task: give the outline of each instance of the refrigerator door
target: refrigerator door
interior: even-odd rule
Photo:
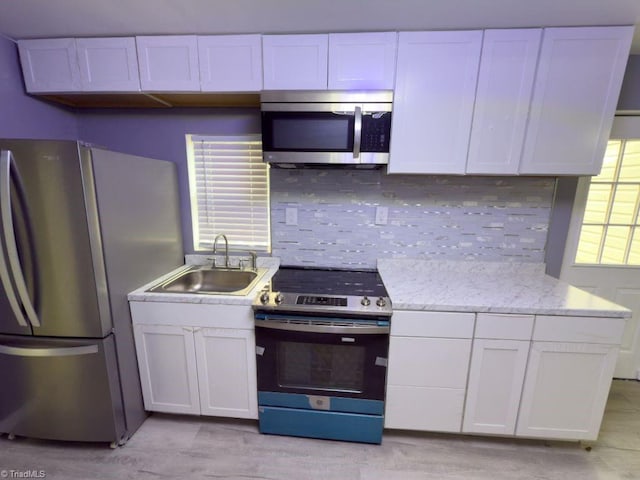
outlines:
[[[97,341],[52,339],[0,335],[0,369],[3,373],[2,395],[0,399],[0,432],[36,438],[78,441],[93,441],[116,442],[122,440],[126,430],[123,414],[114,341],[112,336]]]
[[[3,238],[15,238],[20,265],[10,273],[21,270],[28,295],[18,295],[25,315],[33,327],[33,334],[37,336],[99,338],[106,337],[112,329],[107,290],[107,284],[101,245],[92,169],[89,155],[80,155],[80,151],[87,151],[74,142],[30,140],[0,140],[0,149],[10,151],[12,156],[11,169],[11,199],[21,199],[12,202],[13,232],[3,232]],[[11,294],[5,286],[4,296],[0,298],[0,305],[10,304]],[[12,329],[8,329],[0,323],[0,333],[17,333]],[[20,275],[14,275],[10,282],[20,287]],[[17,293],[25,292],[17,287]]]

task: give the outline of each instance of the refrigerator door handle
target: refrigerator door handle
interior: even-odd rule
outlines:
[[[23,327],[28,327],[29,325],[23,314],[11,281],[7,263],[6,262],[6,255],[2,240],[0,238],[0,280],[5,290],[11,308],[16,318],[18,324]],[[4,211],[10,208],[10,151],[2,151],[0,155],[0,218],[4,226]]]
[[[11,179],[12,155],[10,151],[2,151],[0,158],[0,203],[1,219],[5,238],[6,252],[17,292],[29,322],[32,326],[37,327],[41,325],[30,298],[27,289],[26,284],[19,260],[13,223],[11,204]],[[7,283],[11,283],[7,273],[7,279],[3,273],[2,278],[3,284],[9,292],[9,297],[16,295],[12,288],[7,289]],[[14,307],[15,299],[11,304],[19,323],[25,319],[19,307],[17,309],[19,316]],[[6,267],[3,258],[0,262]],[[21,325],[27,327],[26,323]]]
[[[28,357],[59,357],[97,354],[99,350],[97,345],[92,345],[73,347],[41,348],[18,347],[14,346],[2,345],[0,343],[0,354],[4,354],[13,356]]]

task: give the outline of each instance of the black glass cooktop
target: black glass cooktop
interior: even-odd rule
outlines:
[[[358,271],[335,269],[327,269],[296,267],[280,267],[270,282],[272,291],[304,293],[314,295],[345,295],[379,297],[384,297],[388,296],[381,278],[377,271]]]

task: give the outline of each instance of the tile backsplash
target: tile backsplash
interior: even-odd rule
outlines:
[[[499,177],[386,175],[382,170],[314,169],[287,170],[273,168],[271,172],[271,208],[272,252],[285,265],[295,265],[352,268],[373,268],[377,258],[424,258],[456,260],[543,262],[555,180],[549,177]]]

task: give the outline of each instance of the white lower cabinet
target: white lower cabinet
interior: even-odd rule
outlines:
[[[134,325],[134,331],[145,409],[149,411],[189,414],[200,414],[200,404],[198,390],[198,380],[193,335],[193,328],[187,327],[164,325],[143,325]]]
[[[257,402],[255,344],[251,306],[151,302],[130,302],[145,408],[150,411],[258,419]]]
[[[463,427],[463,432],[511,435],[515,433],[516,422],[522,387],[524,379],[530,342],[521,340],[504,340],[474,339]]]
[[[257,418],[256,373],[255,350],[255,338],[253,330],[211,328],[200,328],[195,331],[196,362],[198,372],[201,413],[205,415],[241,418]]]
[[[559,342],[533,342],[532,344],[522,398],[516,434],[520,436],[563,439],[570,440],[593,440],[597,438],[609,391],[619,347],[612,345]]]
[[[525,315],[478,313],[475,328],[463,427],[463,432],[508,435],[514,434],[527,363],[534,322],[534,315]]]
[[[395,311],[392,319],[385,409],[385,428],[452,432],[460,432],[462,420],[472,335],[475,315],[463,313]],[[414,331],[416,336],[406,336],[409,330]],[[461,338],[448,338],[454,335]]]

